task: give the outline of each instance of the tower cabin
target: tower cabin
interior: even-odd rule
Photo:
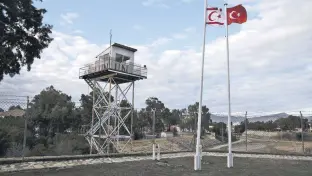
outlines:
[[[144,66],[138,65],[134,63],[134,56],[137,49],[126,46],[118,43],[114,43],[98,55],[93,63],[85,65],[83,68],[80,68],[79,75],[79,79],[96,79],[99,81],[107,81],[110,76],[113,76],[117,84],[125,83],[139,80],[147,78],[147,69],[145,65]]]

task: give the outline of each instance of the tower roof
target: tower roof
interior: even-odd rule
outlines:
[[[130,46],[126,46],[118,43],[115,43],[111,45],[113,46],[125,49],[130,51],[135,52],[137,51],[137,49],[129,47]]]

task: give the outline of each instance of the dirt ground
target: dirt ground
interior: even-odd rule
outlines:
[[[235,176],[267,176],[271,175],[280,176],[303,176],[312,175],[312,162],[306,161],[293,161],[287,160],[267,159],[245,158],[234,158],[234,168],[230,169],[226,168],[226,157],[213,157],[203,157],[202,164],[202,171],[193,171],[193,158],[191,157],[170,159],[164,159],[159,162],[155,161],[142,161],[118,163],[110,164],[90,165],[64,169],[37,170],[14,173],[1,173],[2,176],[100,176],[165,176],[220,176],[228,175]]]
[[[250,139],[247,146],[247,152],[255,152],[273,154],[303,154],[302,147],[302,143],[297,141],[272,141],[256,139]],[[232,150],[234,151],[245,152],[246,150],[246,145],[245,141],[240,143],[234,144],[232,146]],[[311,155],[312,153],[312,142],[304,142],[305,154]],[[219,149],[220,150],[225,151],[229,150],[227,146]]]

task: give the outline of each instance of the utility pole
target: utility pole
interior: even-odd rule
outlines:
[[[300,114],[301,126],[301,137],[302,143],[302,147],[303,155],[305,151],[304,150],[305,146],[304,148],[304,143],[303,134],[304,136],[303,132],[304,128],[303,130],[303,118],[302,113],[300,110]]]
[[[223,122],[221,122],[221,132],[222,142],[224,142],[224,135],[223,132],[224,134],[223,126]]]
[[[248,140],[247,133],[247,127],[248,129],[247,124],[247,112],[246,110],[245,117],[245,128],[246,142],[246,152],[248,148],[247,147],[247,138]]]
[[[26,148],[27,132],[27,126],[28,122],[26,121],[28,121],[29,113],[29,96],[27,96],[27,103],[26,112],[24,118],[25,118],[24,123],[24,133],[23,144],[23,148],[22,159],[24,160]]]
[[[153,142],[155,145],[155,137],[156,139],[155,132],[155,125],[156,121],[155,123],[156,119],[155,121],[156,116],[155,118],[156,114],[155,111],[156,113],[156,108],[152,108],[153,114],[153,115],[152,119],[153,117],[152,122],[153,120],[152,128],[153,140],[154,138]]]
[[[156,139],[154,138],[156,138],[155,133],[155,116],[156,108],[153,108],[151,109],[153,113],[152,118],[153,123],[152,126],[153,141],[152,149],[153,147],[153,157],[152,157],[154,161],[156,158],[156,150],[158,150],[156,143]]]

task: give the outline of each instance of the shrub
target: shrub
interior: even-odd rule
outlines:
[[[0,130],[0,156],[4,156],[6,154],[7,150],[10,146],[10,144],[8,134],[7,132],[1,129]]]
[[[8,149],[6,153],[6,156],[9,157],[21,157],[23,154],[23,148],[22,144],[14,142],[10,144],[12,145],[8,148]]]
[[[144,137],[143,133],[136,131],[134,131],[134,140],[139,140],[143,138]]]
[[[172,132],[174,137],[178,136],[178,132],[176,128],[173,128],[173,132]]]

